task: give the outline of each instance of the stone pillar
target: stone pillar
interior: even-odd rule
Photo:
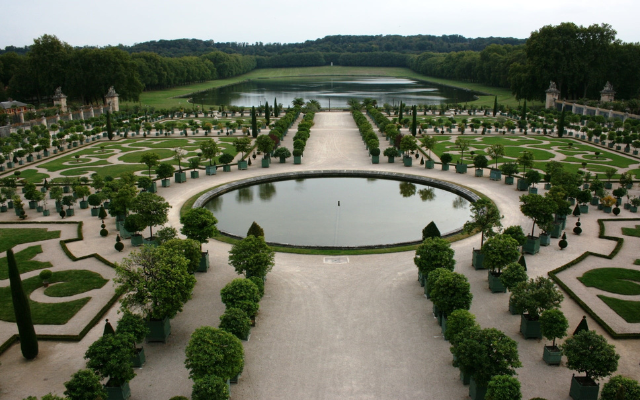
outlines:
[[[600,102],[604,103],[605,102],[612,102],[614,101],[615,93],[611,84],[608,80],[604,87],[604,89],[599,93],[601,93],[601,97]]]
[[[91,106],[89,110],[89,116],[90,118],[94,118],[95,116],[93,106]]]
[[[556,83],[551,81],[550,84],[549,88],[545,91],[546,95],[546,99],[545,106],[546,109],[555,108],[555,102],[558,100],[560,93],[556,86]]]
[[[109,90],[107,94],[105,96],[105,102],[108,106],[111,112],[115,112],[119,111],[119,96],[115,91],[113,85]]]
[[[67,104],[66,102],[67,96],[62,93],[61,91],[61,87],[58,87],[55,91],[53,98],[53,102],[55,106],[59,106],[62,113],[63,112],[67,112]]]
[[[46,117],[44,116],[42,116],[40,123],[40,124],[45,126],[46,127],[48,126],[47,123]]]
[[[24,123],[25,122],[24,115],[23,111],[21,110],[20,109],[19,116],[20,123]]]
[[[59,123],[60,119],[60,118],[59,114],[56,114],[55,119],[56,123]]]

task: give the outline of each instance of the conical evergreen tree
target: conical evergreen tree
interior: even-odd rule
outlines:
[[[575,335],[580,332],[583,331],[588,331],[589,329],[588,324],[585,316],[584,315],[581,321],[573,333],[573,335]]]
[[[252,106],[251,113],[251,124],[252,134],[253,138],[257,138],[258,132],[257,123],[255,106]]]
[[[522,265],[525,271],[527,271],[527,267],[525,257],[523,253],[518,261],[518,264]]]
[[[28,360],[35,358],[38,354],[38,343],[31,315],[29,302],[23,287],[13,250],[9,249],[7,252],[8,272],[10,283],[13,304],[16,322],[19,334],[22,354]]]
[[[113,134],[113,130],[111,120],[111,115],[109,110],[107,110],[106,121],[106,127],[107,135],[109,140],[112,140],[114,136]]]
[[[498,111],[498,107],[497,96],[496,97],[495,95],[494,100],[493,117],[495,117]]]
[[[412,116],[412,123],[411,132],[414,137],[416,136],[417,132],[417,107],[415,104],[412,108],[413,115]]]
[[[115,331],[110,323],[108,319],[106,319],[105,322],[105,324],[103,332],[103,336],[106,335],[111,334],[111,335],[115,334]]]
[[[267,126],[270,125],[270,111],[269,107],[268,102],[265,102],[265,114],[266,124]]]
[[[98,218],[104,220],[108,216],[105,209],[103,205],[101,205],[98,215]]]
[[[422,234],[423,238],[422,236],[423,241],[427,239],[428,238],[435,237],[440,238],[441,234],[435,223],[432,221],[423,229]]]
[[[250,227],[247,233],[247,236],[252,235],[256,237],[263,237],[265,236],[263,228],[254,221]]]
[[[398,123],[401,124],[402,124],[403,112],[403,104],[401,101],[399,106]]]
[[[274,103],[273,107],[274,117],[278,117],[280,112],[280,110],[277,102],[277,98],[274,97]]]

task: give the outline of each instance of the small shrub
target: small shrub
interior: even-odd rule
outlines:
[[[435,223],[432,221],[423,229],[422,234],[422,239],[423,241],[428,238],[433,237],[441,238],[441,234]]]
[[[252,281],[258,288],[260,299],[264,296],[265,290],[265,283],[263,278],[261,277],[256,276],[252,276],[248,278],[246,278]]]
[[[258,224],[254,221],[250,227],[247,233],[247,236],[251,235],[256,237],[265,236],[263,228]]]
[[[81,369],[75,373],[69,381],[64,383],[66,389],[63,395],[67,396],[68,400],[83,400],[90,399],[107,398],[107,394],[99,378],[92,370],[86,369]]]
[[[249,316],[254,316],[257,312],[259,308],[258,302],[260,300],[258,288],[250,279],[238,278],[227,284],[221,291],[221,295],[222,301],[227,308],[238,308],[244,311]]]
[[[192,400],[225,400],[229,398],[229,392],[228,387],[225,381],[218,377],[213,375],[209,375],[201,379],[195,380],[192,391]]]
[[[124,248],[124,244],[123,244],[119,235],[119,233],[116,238],[116,243],[114,247],[117,251],[121,252]]]
[[[39,276],[42,281],[48,281],[51,277],[53,273],[50,270],[46,269],[44,270],[42,270],[39,274]]]

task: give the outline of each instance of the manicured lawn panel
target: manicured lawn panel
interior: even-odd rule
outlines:
[[[624,295],[640,295],[640,271],[623,268],[598,268],[586,272],[583,276],[578,278],[586,287],[594,287],[598,289],[612,293]]]
[[[90,290],[102,288],[108,281],[99,274],[91,271],[83,270],[70,270],[57,272],[52,276],[51,285],[44,290],[45,295],[52,297],[66,297],[84,293]]]
[[[615,298],[608,297],[603,295],[597,295],[603,301],[621,317],[628,323],[640,323],[640,301],[636,301],[622,300]]]
[[[60,231],[49,231],[45,228],[0,228],[0,253],[3,253],[7,250],[19,244],[42,241],[61,237],[60,236]]]
[[[35,245],[27,248],[19,252],[15,253],[16,262],[17,262],[18,269],[21,274],[35,270],[50,268],[52,267],[52,263],[32,260],[36,255],[42,253],[41,245]],[[7,258],[5,257],[0,258],[0,280],[4,280],[8,279],[8,267]]]
[[[49,179],[50,175],[43,173],[39,173],[37,170],[33,169],[27,169],[21,171],[20,179],[25,180],[30,183],[40,183],[44,181],[44,179]]]
[[[139,163],[141,155],[148,152],[152,152],[158,154],[161,160],[164,159],[171,158],[174,153],[172,150],[164,149],[154,149],[152,150],[142,151],[130,152],[119,157],[118,160],[128,163]]]

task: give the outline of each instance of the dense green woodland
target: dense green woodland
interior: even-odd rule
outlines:
[[[617,93],[615,98],[635,101],[612,105],[617,109],[639,110],[640,82],[640,44],[619,42],[614,29],[606,24],[583,27],[568,22],[555,26],[545,26],[531,34],[524,44],[522,40],[507,38],[486,38],[468,39],[461,36],[331,36],[303,43],[279,44],[218,43],[191,39],[147,42],[128,47],[124,46],[101,48],[74,48],[53,36],[45,35],[35,40],[24,55],[9,51],[0,56],[0,99],[10,97],[36,103],[46,102],[59,85],[70,98],[83,103],[100,103],[108,88],[113,85],[124,100],[137,100],[142,90],[152,90],[241,75],[257,68],[280,68],[330,65],[386,67],[406,67],[425,75],[512,89],[518,99],[542,100],[550,81],[555,81],[562,93],[560,98],[577,99],[597,99],[606,81],[610,81]]]

